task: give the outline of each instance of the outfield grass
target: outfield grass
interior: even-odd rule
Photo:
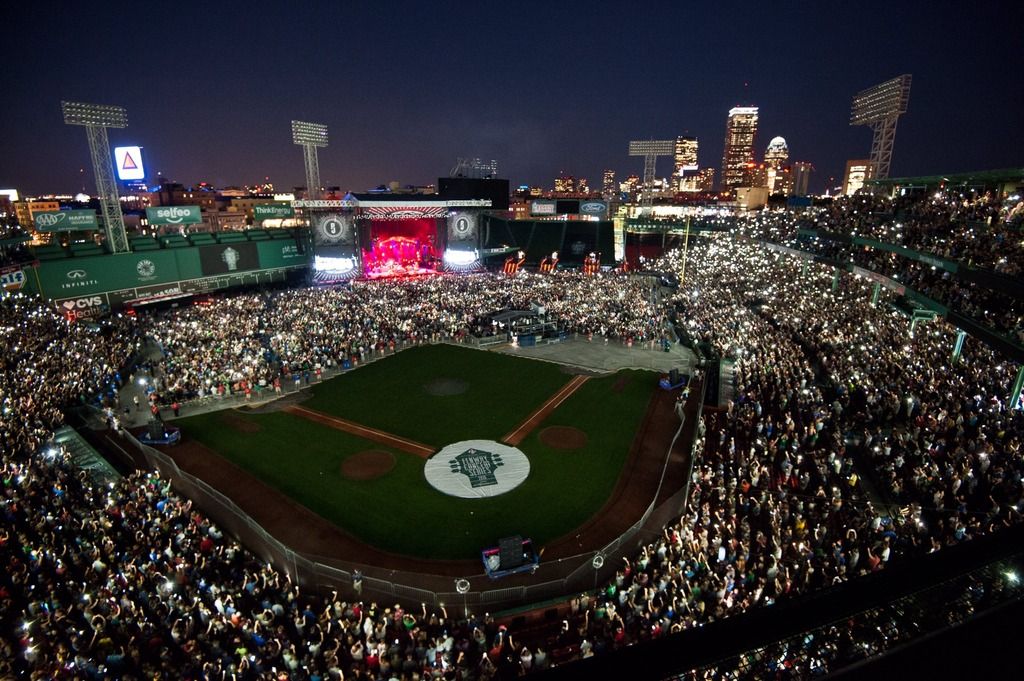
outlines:
[[[176,422],[184,431],[275,488],[368,543],[398,553],[436,559],[470,559],[478,557],[480,549],[494,544],[499,537],[515,534],[531,537],[541,546],[581,525],[602,506],[614,487],[657,380],[657,373],[627,370],[588,381],[519,446],[531,460],[531,474],[521,486],[501,496],[482,499],[459,499],[432,489],[423,476],[424,459],[392,449],[397,465],[390,474],[372,481],[351,481],[340,476],[342,460],[365,449],[388,449],[377,444],[283,412],[260,414],[236,412],[227,420],[223,412],[199,415]],[[549,425],[573,425],[589,434],[586,447],[573,451],[553,450],[539,443],[538,432]],[[479,437],[498,439],[565,382],[560,380],[508,423],[492,423],[485,433],[472,429],[472,419],[441,443]],[[344,376],[350,379],[413,353],[409,351]],[[465,349],[469,355],[534,364],[543,363]],[[424,420],[403,403],[390,402],[390,408],[406,418]],[[259,426],[258,432],[243,432],[229,420],[243,419]],[[452,377],[448,366],[434,365],[434,375]],[[442,404],[448,397],[434,397]]]
[[[498,440],[510,431],[571,378],[555,364],[449,345],[428,345],[407,350],[313,386],[313,396],[303,406],[440,448],[452,442],[474,438]],[[423,387],[438,378],[466,381],[467,391],[458,395],[434,396]]]

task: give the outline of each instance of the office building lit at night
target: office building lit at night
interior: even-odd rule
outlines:
[[[677,189],[685,192],[687,175],[694,176],[698,168],[698,139],[693,136],[678,136],[675,143],[673,177]],[[693,184],[692,179],[689,184]]]
[[[758,125],[758,107],[735,107],[729,110],[723,155],[721,185],[727,191],[739,186],[749,186],[751,179],[748,172],[754,160],[754,149]]]

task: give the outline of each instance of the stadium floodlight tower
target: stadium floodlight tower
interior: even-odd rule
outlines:
[[[641,215],[650,214],[653,201],[653,186],[657,156],[673,156],[675,149],[675,140],[638,140],[629,142],[629,156],[643,156],[645,160],[642,190],[641,195]]]
[[[906,113],[910,95],[911,74],[904,74],[859,92],[853,97],[850,125],[868,125],[873,131],[873,137],[870,158],[873,173],[872,177],[876,179],[888,178],[893,150],[896,127],[899,116]]]
[[[113,172],[107,128],[127,128],[126,110],[119,106],[91,104],[79,102],[62,101],[62,111],[65,124],[82,126],[86,128],[96,182],[97,192],[106,231],[107,241],[113,253],[123,253],[129,251],[122,212]]]
[[[307,198],[316,199],[320,198],[320,177],[317,148],[328,147],[328,138],[327,127],[322,124],[291,120],[293,143],[303,147],[304,153],[307,188]]]

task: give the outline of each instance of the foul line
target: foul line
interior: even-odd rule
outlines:
[[[300,406],[293,405],[284,408],[285,411],[318,423],[346,432],[423,458],[428,458],[434,453],[435,448],[410,440],[317,411]]]
[[[515,446],[522,442],[526,437],[545,417],[559,406],[582,386],[590,377],[583,375],[576,375],[536,410],[527,417],[518,427],[503,438],[503,442]]]

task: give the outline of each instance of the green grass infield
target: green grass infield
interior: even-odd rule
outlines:
[[[614,488],[659,376],[654,372],[628,370],[588,380],[518,446],[531,460],[531,473],[522,485],[502,495],[483,499],[459,499],[434,490],[423,477],[424,459],[285,413],[212,412],[175,421],[183,431],[291,498],[369,544],[400,554],[436,559],[472,559],[502,536],[519,534],[533,538],[538,547],[572,531],[600,509]],[[465,439],[502,439],[572,377],[555,364],[453,346],[428,346],[404,351],[315,386],[314,397],[302,405],[437,447]],[[389,473],[372,481],[353,481],[341,474],[344,459],[369,449],[391,451],[397,463]],[[542,444],[539,433],[551,425],[574,426],[587,434],[587,445],[575,450],[555,450]],[[423,387],[438,382],[465,390],[458,394],[437,396]]]

